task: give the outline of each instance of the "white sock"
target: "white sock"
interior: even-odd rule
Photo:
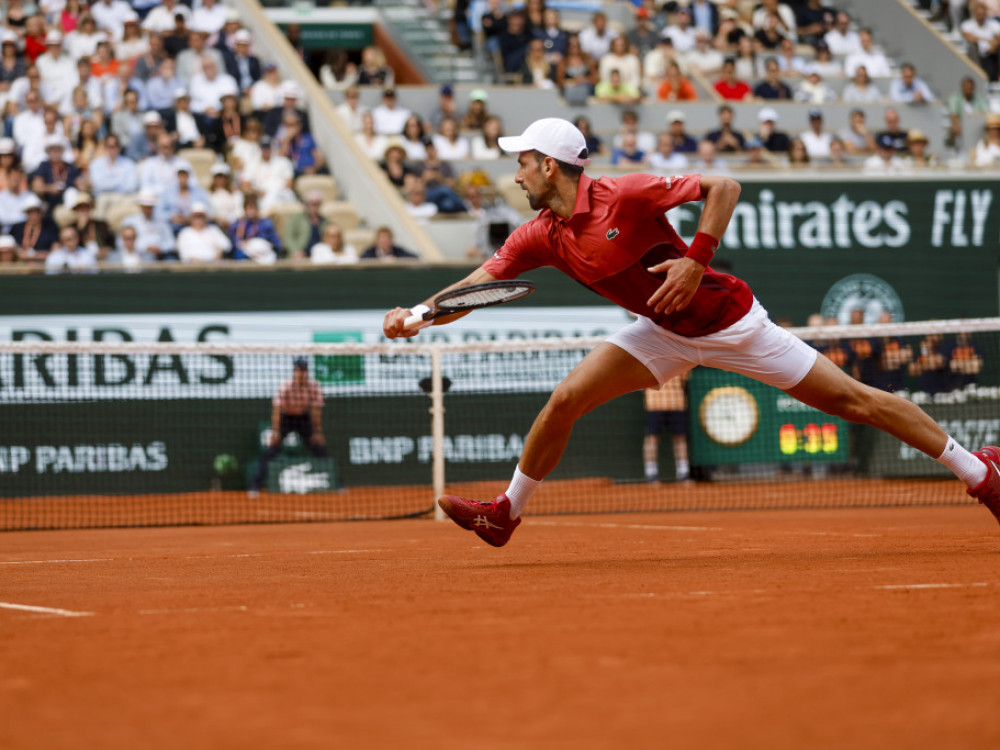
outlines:
[[[936,460],[951,470],[970,488],[974,488],[983,482],[987,474],[987,468],[984,462],[958,444],[954,439],[949,436],[946,446],[942,454]]]
[[[510,519],[517,519],[530,499],[532,495],[542,482],[542,480],[535,480],[522,473],[519,466],[515,470],[510,484],[505,493],[511,504]]]
[[[689,461],[686,459],[676,459],[676,468],[677,478],[680,480],[685,480],[689,478],[690,474],[690,470]]]
[[[645,477],[648,479],[655,479],[658,475],[658,463],[655,461],[649,461],[645,463]]]

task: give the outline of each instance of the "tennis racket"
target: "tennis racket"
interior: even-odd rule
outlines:
[[[453,314],[510,302],[526,297],[536,289],[533,282],[525,280],[514,280],[510,281],[497,281],[470,285],[441,293],[433,301],[433,309],[423,304],[411,309],[411,315],[404,322],[404,328],[410,328],[437,318]]]

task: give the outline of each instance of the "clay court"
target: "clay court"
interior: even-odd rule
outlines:
[[[0,538],[0,705],[0,748],[33,748],[473,748],[992,748],[1000,746],[1000,573],[1000,530],[984,508],[956,507],[549,516],[528,517],[507,548],[497,551],[451,525],[427,520],[313,524],[5,533]]]

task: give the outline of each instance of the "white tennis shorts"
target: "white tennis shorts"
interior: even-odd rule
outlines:
[[[766,311],[755,298],[749,312],[737,322],[719,332],[699,337],[683,337],[659,326],[644,316],[609,337],[607,341],[626,351],[645,365],[661,384],[698,365],[739,373],[785,391],[798,384],[812,368],[819,353],[815,349],[770,320]]]

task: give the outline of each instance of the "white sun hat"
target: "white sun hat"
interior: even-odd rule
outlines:
[[[572,165],[581,166],[589,164],[586,140],[580,130],[569,121],[558,118],[545,118],[532,122],[520,136],[506,136],[498,138],[498,144],[504,151],[515,153],[536,150],[545,155]]]

